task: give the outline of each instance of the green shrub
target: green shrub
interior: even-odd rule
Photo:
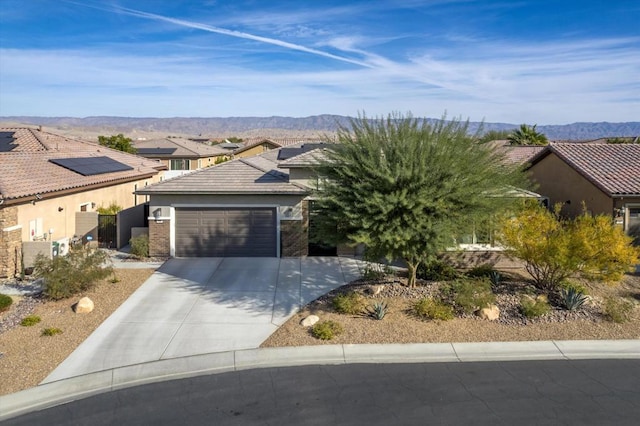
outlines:
[[[349,291],[351,292],[336,295],[333,299],[332,303],[334,308],[338,313],[345,314],[351,314],[353,315],[361,313],[364,308],[364,301],[362,296],[354,291]]]
[[[4,294],[0,294],[0,312],[3,312],[9,309],[13,302],[13,299],[9,296]]]
[[[568,290],[571,288],[575,289],[578,292],[585,295],[589,294],[586,287],[580,284],[567,280],[563,280],[558,285],[561,290],[563,289]]]
[[[550,312],[551,308],[546,297],[538,297],[534,299],[530,297],[526,296],[521,299],[521,311],[525,317],[529,318],[533,318],[541,316],[546,314]]]
[[[586,302],[587,298],[584,294],[574,287],[570,286],[569,287],[560,289],[560,295],[562,302],[563,306],[568,310],[576,310],[580,308]]]
[[[89,250],[81,248],[72,250],[65,256],[58,256],[50,259],[40,254],[36,259],[34,269],[34,276],[43,278],[44,284],[43,292],[46,297],[56,300],[63,299],[87,290],[93,287],[101,280],[106,278],[113,273],[113,268],[105,265],[109,258],[105,251],[97,250]]]
[[[612,321],[616,323],[621,323],[629,321],[631,318],[631,314],[633,310],[633,303],[627,300],[621,298],[613,297],[607,297],[604,301],[604,311],[607,317]]]
[[[477,266],[467,271],[466,275],[470,277],[478,278],[485,277],[489,277],[495,270],[492,264],[486,263]]]
[[[23,326],[28,327],[35,325],[39,323],[40,323],[41,319],[39,316],[35,315],[30,315],[24,318],[23,318],[20,324]]]
[[[330,320],[326,320],[317,323],[312,327],[311,332],[313,336],[321,340],[331,340],[343,332],[343,326],[337,322]]]
[[[436,260],[426,264],[420,264],[417,269],[417,278],[432,281],[445,281],[454,279],[460,276],[460,273],[449,263],[440,260]]]
[[[388,311],[388,306],[386,302],[382,301],[383,302],[377,302],[370,306],[366,307],[367,315],[370,317],[377,320],[382,320],[386,315]]]
[[[149,257],[149,237],[146,235],[141,235],[130,239],[129,243],[131,248],[130,254],[138,258],[144,258]]]
[[[385,278],[386,274],[386,269],[381,266],[382,265],[377,264],[367,263],[363,273],[363,278],[368,281],[375,280],[379,280]]]
[[[454,318],[454,311],[452,307],[439,300],[437,300],[430,298],[423,298],[415,303],[413,307],[414,314],[423,319],[443,320],[444,321],[449,320]]]
[[[487,279],[478,279],[474,280],[464,279],[460,279],[447,284],[443,289],[443,293],[450,300],[463,312],[469,314],[475,311],[495,302],[495,295],[492,293],[491,284]]]
[[[42,336],[52,336],[63,333],[64,332],[60,329],[55,327],[50,327],[42,330]]]

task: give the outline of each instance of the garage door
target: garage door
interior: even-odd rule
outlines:
[[[175,245],[177,257],[275,257],[277,253],[277,230],[276,223],[277,217],[275,208],[176,208],[176,220]]]

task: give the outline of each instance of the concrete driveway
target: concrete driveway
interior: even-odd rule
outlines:
[[[45,383],[107,369],[165,359],[216,352],[256,348],[302,306],[333,289],[359,277],[361,261],[350,258],[326,257],[303,258],[200,258],[168,260],[84,342],[42,382]]]

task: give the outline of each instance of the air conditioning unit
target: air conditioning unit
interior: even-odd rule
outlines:
[[[68,254],[69,250],[70,243],[70,239],[67,237],[68,238],[63,238],[56,241],[59,244],[58,249],[58,255],[63,256]]]

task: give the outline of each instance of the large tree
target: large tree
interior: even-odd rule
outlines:
[[[542,146],[548,144],[548,140],[546,136],[542,133],[536,130],[537,125],[529,126],[523,123],[519,128],[513,131],[509,134],[507,138],[511,145],[533,145]]]
[[[132,139],[125,137],[122,133],[117,135],[109,136],[98,136],[98,141],[100,145],[117,150],[125,152],[134,154],[138,151],[136,149],[132,143]]]
[[[440,120],[432,124],[408,115],[392,114],[385,118],[371,120],[364,116],[351,120],[350,127],[338,129],[338,143],[334,149],[326,149],[317,171],[321,181],[315,204],[318,234],[326,242],[339,243],[364,244],[371,253],[391,259],[403,259],[409,268],[409,286],[415,286],[416,270],[421,263],[430,261],[440,252],[454,245],[454,236],[468,233],[473,225],[496,213],[510,201],[501,195],[512,186],[524,186],[527,180],[518,168],[506,165],[500,154],[484,144],[477,144],[477,135],[468,135],[468,122]]]

